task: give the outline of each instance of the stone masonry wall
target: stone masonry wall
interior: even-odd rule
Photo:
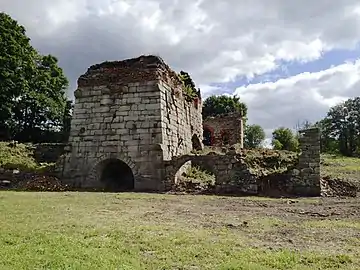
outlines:
[[[259,174],[259,168],[253,167],[246,162],[246,155],[252,152],[242,150],[239,152],[232,150],[222,154],[210,153],[207,155],[186,155],[174,158],[166,163],[166,188],[169,189],[175,184],[175,177],[182,165],[190,161],[194,165],[213,173],[216,178],[216,191],[222,193],[249,194],[268,194],[268,190],[263,190],[268,188],[272,189],[271,193],[279,195],[320,196],[320,152],[319,129],[311,129],[302,131],[302,135],[300,142],[301,153],[296,167],[296,163],[297,159],[290,158],[290,156],[296,157],[296,153],[288,154],[290,159],[283,158],[284,166],[288,162],[289,169],[284,168],[282,173],[277,172],[275,169],[273,174]],[[272,149],[267,151],[274,151],[272,157],[279,155]],[[269,156],[264,149],[259,151],[264,151],[264,157]],[[264,181],[272,182],[265,185]],[[292,169],[294,165],[297,169]]]
[[[299,157],[299,162],[297,168],[293,170],[289,188],[287,189],[293,194],[297,195],[320,196],[320,130],[317,128],[312,128],[300,131],[300,149],[301,153]]]
[[[163,161],[175,155],[185,154],[191,150],[191,123],[193,127],[193,132],[201,135],[201,109],[194,110],[194,105],[185,101],[182,95],[180,78],[158,57],[152,56],[142,56],[138,58],[115,62],[107,62],[90,67],[87,72],[78,79],[78,88],[75,92],[75,104],[67,153],[58,163],[61,168],[61,176],[65,182],[77,187],[88,188],[101,188],[103,184],[99,180],[100,172],[105,169],[104,160],[115,159],[123,161],[131,168],[135,178],[134,190],[163,190],[164,169]],[[175,89],[179,90],[181,95],[176,96]]]
[[[198,167],[214,174],[216,183],[216,192],[222,193],[250,194],[255,195],[258,191],[256,175],[252,174],[249,167],[245,163],[243,159],[243,155],[234,151],[230,151],[223,154],[210,153],[206,155],[185,155],[178,157],[176,157],[166,163],[166,189],[169,190],[174,186],[177,174],[184,164],[191,162],[192,166]]]
[[[208,141],[206,145],[217,146],[229,145],[240,144],[241,149],[243,146],[243,122],[241,114],[237,113],[229,113],[231,114],[226,114],[213,117],[208,117],[205,119],[203,124],[204,134],[211,134],[210,140],[207,138],[203,138]]]
[[[202,105],[201,100],[191,101],[186,101],[183,92],[181,82],[174,82],[172,88],[168,83],[162,82],[159,84],[161,99],[161,120],[164,160],[171,160],[172,157],[178,156],[190,153],[193,149],[192,139],[194,134],[202,145],[203,138],[202,115]]]

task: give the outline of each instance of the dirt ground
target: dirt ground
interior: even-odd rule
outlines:
[[[310,250],[334,252],[335,253],[360,252],[360,198],[311,198],[289,199],[250,198],[250,197],[241,198],[231,197],[174,195],[161,203],[154,201],[152,207],[154,211],[148,212],[145,216],[150,219],[158,218],[164,220],[176,218],[176,223],[183,222],[195,227],[212,228],[227,228],[244,235],[248,241],[249,246],[273,249],[289,248],[295,250]]]

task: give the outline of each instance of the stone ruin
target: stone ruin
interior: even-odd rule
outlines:
[[[176,174],[182,166],[188,162],[203,169],[214,174],[216,180],[214,193],[229,193],[253,195],[299,196],[320,196],[320,130],[316,128],[301,131],[300,144],[301,152],[299,156],[295,152],[281,151],[276,151],[267,149],[259,150],[247,150],[245,149],[238,151],[234,148],[224,153],[210,153],[206,155],[199,155],[193,154],[176,157],[166,163],[167,181],[168,189],[172,186],[176,180]],[[254,170],[257,166],[251,166],[246,160],[251,151],[259,154],[258,162],[262,170]],[[265,163],[272,163],[267,169]],[[280,158],[283,153],[286,159]],[[278,170],[281,166],[284,170]],[[290,160],[285,160],[292,156]]]
[[[310,195],[319,195],[320,178],[319,161],[320,156],[319,130],[304,131],[301,146],[302,150],[297,167],[283,173],[281,180],[262,176],[261,180],[245,165],[243,153],[238,153],[233,149],[221,154],[197,154],[203,147],[203,135],[208,129],[213,144],[220,145],[237,143],[242,145],[243,137],[243,128],[242,117],[237,114],[208,118],[202,123],[202,102],[200,97],[190,100],[186,96],[182,82],[174,71],[169,68],[160,57],[152,56],[141,56],[137,58],[113,62],[106,62],[92,66],[78,80],[78,88],[75,92],[75,102],[69,142],[65,149],[66,152],[58,162],[58,168],[63,181],[74,188],[119,191],[131,190],[138,191],[166,191],[171,189],[176,181],[176,177],[186,164],[195,165],[214,173],[216,177],[216,192],[231,191],[248,194],[258,194],[270,189],[285,190],[285,194]]]
[[[240,148],[244,147],[243,146],[243,139],[244,135],[243,126],[243,116],[239,113],[230,113],[217,116],[211,116],[204,119],[203,124],[203,129],[204,145],[209,146],[218,146],[218,147],[230,145],[239,144]]]
[[[165,172],[164,161],[189,153],[194,149],[202,149],[203,132],[202,121],[202,104],[200,98],[188,101],[183,90],[183,84],[176,73],[169,68],[160,57],[153,56],[141,56],[137,58],[113,62],[106,62],[92,66],[78,80],[78,88],[75,92],[75,104],[67,153],[61,163],[62,168],[61,176],[65,182],[79,188],[104,188],[110,190],[152,190],[159,191],[164,190],[164,178]]]

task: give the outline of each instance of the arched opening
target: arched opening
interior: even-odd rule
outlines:
[[[203,130],[203,142],[205,146],[212,146],[213,144],[214,139],[213,138],[213,133],[210,128],[206,127],[204,127]]]
[[[194,193],[210,193],[214,192],[215,188],[216,180],[216,175],[211,171],[210,167],[203,163],[192,160],[193,161],[188,161],[183,164],[178,170],[175,175],[175,185],[174,187],[176,191]]]
[[[101,169],[100,176],[100,180],[103,184],[105,190],[108,191],[118,192],[119,191],[129,191],[134,189],[134,177],[133,173],[131,169],[127,164],[120,160],[116,159],[107,159],[104,163]]]
[[[200,141],[197,135],[195,133],[192,137],[192,149],[198,151],[202,150],[202,146]]]

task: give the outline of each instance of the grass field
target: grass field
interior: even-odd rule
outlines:
[[[2,191],[0,197],[0,269],[191,269],[360,269],[360,199],[302,199],[298,200],[204,196],[121,193],[46,193]]]

